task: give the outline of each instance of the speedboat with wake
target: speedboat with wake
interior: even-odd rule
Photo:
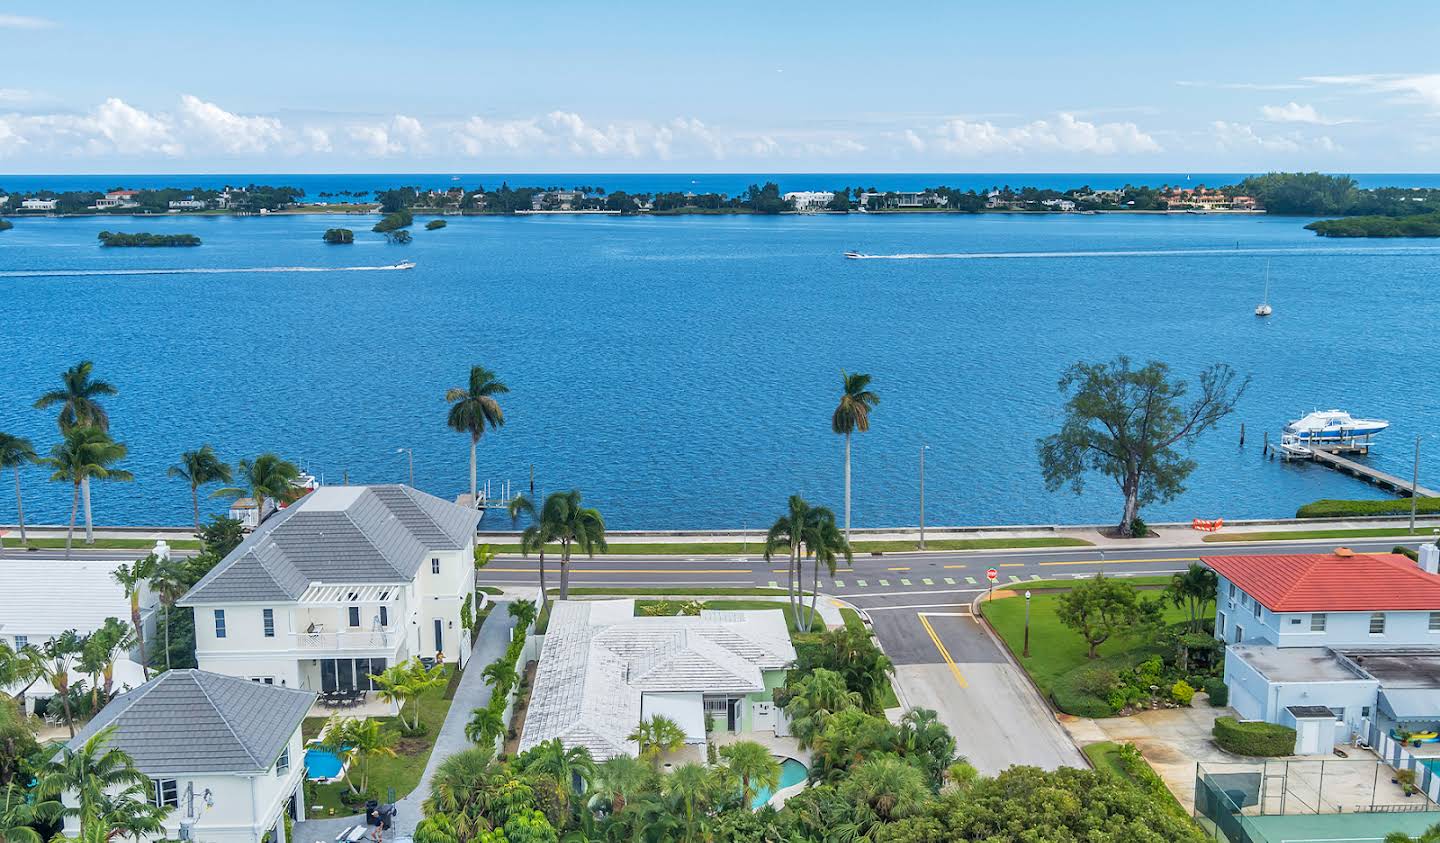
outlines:
[[[869,257],[869,254],[853,251],[847,251],[842,254],[846,259],[860,259]]]
[[[406,270],[414,268],[416,264],[412,261],[402,261],[395,264],[391,265],[390,269],[401,270]]]
[[[1385,420],[1356,418],[1344,410],[1333,409],[1324,411],[1315,411],[1302,418],[1289,422],[1284,428],[1285,434],[1293,434],[1307,442],[1336,442],[1371,436],[1388,428],[1389,422]]]

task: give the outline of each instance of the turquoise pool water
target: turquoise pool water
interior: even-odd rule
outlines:
[[[338,755],[329,750],[311,747],[305,750],[304,761],[307,772],[307,779],[332,779],[339,776],[343,768],[343,761]]]
[[[778,790],[800,783],[808,777],[808,770],[804,764],[792,758],[784,758],[781,764],[781,772]],[[752,808],[757,810],[765,805],[773,795],[773,791],[762,787],[756,794],[752,803]]]

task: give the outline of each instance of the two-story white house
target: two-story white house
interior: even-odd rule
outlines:
[[[414,656],[463,663],[468,659],[470,642],[461,625],[461,610],[465,597],[474,592],[473,548],[479,513],[402,485],[321,486],[267,520],[178,601],[195,611],[196,657],[201,669],[262,682],[321,692],[373,688],[368,676]]]
[[[164,822],[165,834],[141,839],[194,840],[206,843],[259,843],[270,833],[272,843],[286,843],[284,816],[300,821],[305,815],[303,783],[305,775],[301,723],[316,699],[313,693],[252,683],[244,680],[197,670],[171,670],[114,699],[68,743],[77,750],[103,729],[111,729],[103,745],[126,751],[137,768],[151,780],[153,801],[170,810]],[[79,835],[79,819],[66,817],[64,834],[73,838]],[[75,793],[63,795],[66,805],[76,805]]]
[[[1297,752],[1328,753],[1335,742],[1345,742],[1357,735],[1373,739],[1374,730],[1428,731],[1440,722],[1440,550],[1425,544],[1419,564],[1400,554],[1356,553],[1343,548],[1324,554],[1203,557],[1202,561],[1219,575],[1215,635],[1227,643],[1225,674],[1231,704],[1242,718],[1278,723],[1298,729]]]

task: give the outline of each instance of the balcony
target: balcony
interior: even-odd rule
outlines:
[[[312,632],[296,633],[291,634],[294,648],[298,650],[320,652],[373,652],[378,651],[393,652],[403,640],[403,635],[398,629],[388,629],[343,631],[337,632],[318,629]]]

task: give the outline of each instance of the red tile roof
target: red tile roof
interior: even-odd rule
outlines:
[[[1425,573],[1410,558],[1396,554],[1357,554],[1345,556],[1329,553],[1301,555],[1204,556],[1200,560],[1274,612],[1386,611],[1396,610],[1440,611],[1440,576]]]

